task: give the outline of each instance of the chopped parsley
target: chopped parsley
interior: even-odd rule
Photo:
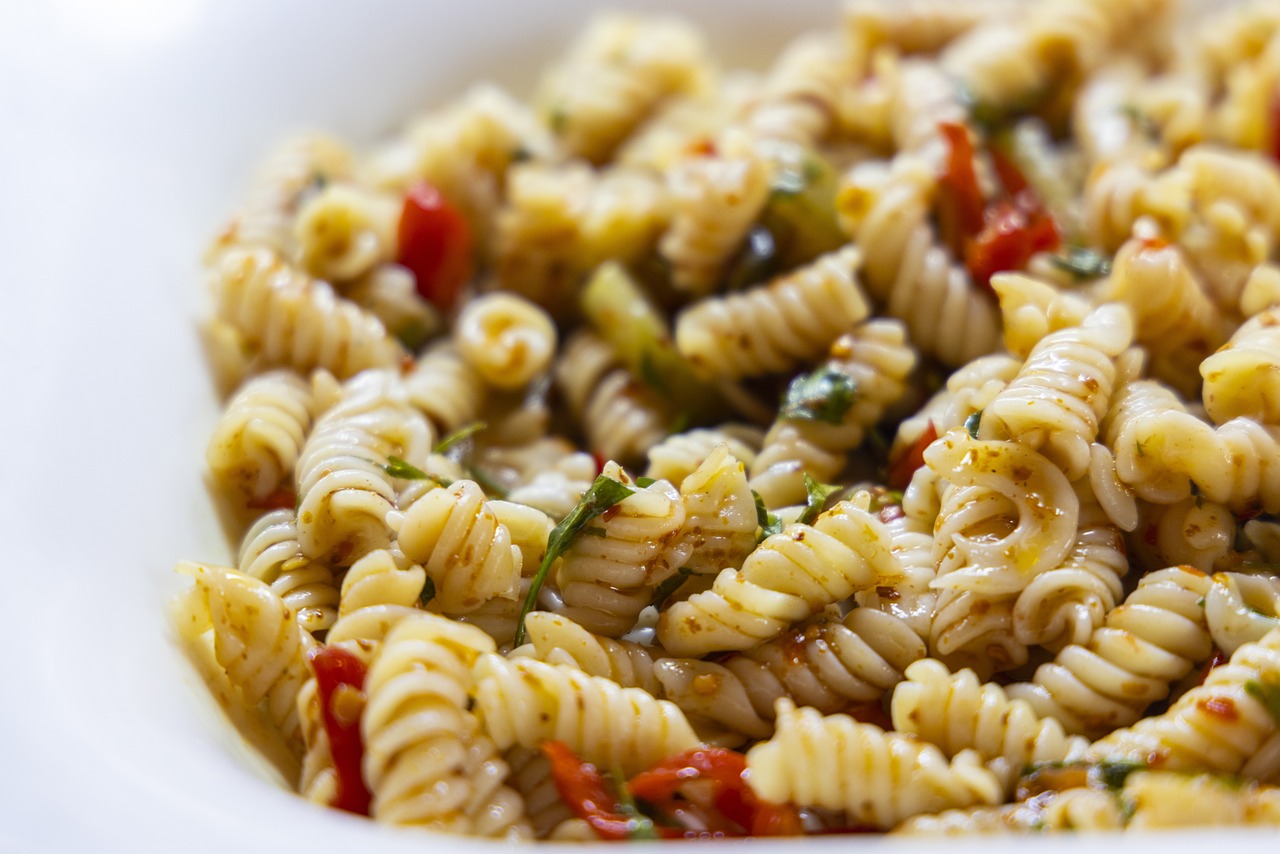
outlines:
[[[802,374],[793,379],[786,390],[780,412],[780,417],[793,420],[807,420],[839,425],[857,399],[858,389],[852,377],[829,366],[824,366],[809,374]]]
[[[782,531],[784,525],[779,518],[768,510],[761,496],[755,490],[751,490],[754,498],[757,513],[758,523],[761,529],[757,542],[763,541],[767,537]]]
[[[454,447],[470,438],[487,427],[486,421],[475,421],[458,429],[444,437],[433,449],[434,454],[443,454]]]
[[[650,604],[656,608],[661,609],[662,604],[668,599],[692,576],[705,574],[696,572],[692,567],[682,566],[671,576],[663,580],[655,589]]]
[[[804,524],[812,524],[820,514],[828,498],[834,493],[840,490],[840,486],[821,483],[806,472],[803,477],[806,491],[806,507],[797,521]]]
[[[441,478],[430,474],[416,467],[399,457],[389,455],[387,463],[380,467],[391,477],[409,480],[430,480],[445,488],[453,483],[445,478]]]
[[[525,616],[534,609],[539,593],[554,562],[567,551],[579,534],[586,528],[587,524],[633,493],[633,489],[603,474],[598,476],[581,500],[563,521],[553,529],[548,538],[547,550],[532,580],[519,616],[514,646],[523,645],[525,637]]]
[[[1049,255],[1049,260],[1054,266],[1070,274],[1077,281],[1093,280],[1107,276],[1111,270],[1111,260],[1098,251],[1088,247],[1067,245],[1060,254]]]
[[[1246,692],[1262,703],[1274,720],[1280,725],[1280,685],[1268,680],[1247,680],[1244,686]]]

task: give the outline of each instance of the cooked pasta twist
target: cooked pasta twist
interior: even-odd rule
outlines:
[[[536,838],[542,839],[552,838],[553,831],[567,822],[575,821],[573,813],[561,797],[551,773],[550,761],[539,750],[517,746],[506,751],[504,758],[510,768],[507,784],[520,794],[524,801],[526,815]],[[589,827],[583,841],[591,841],[599,838]]]
[[[1198,389],[1197,367],[1226,340],[1226,322],[1221,313],[1205,293],[1184,255],[1176,246],[1131,239],[1120,248],[1113,263],[1112,274],[1100,294],[1101,298],[1118,300],[1130,307],[1135,322],[1136,340],[1151,356],[1150,375],[1173,385],[1184,395],[1193,396]]]
[[[902,680],[907,665],[926,656],[925,645],[906,623],[871,608],[855,608],[841,621],[825,614],[814,618],[779,637],[715,662],[669,658],[658,661],[655,672],[665,691],[665,697],[680,706],[686,713],[706,717],[753,738],[766,738],[772,734],[775,702],[784,697],[826,713],[842,711],[855,704],[877,701]]]
[[[385,637],[365,679],[366,700],[360,721],[365,750],[361,769],[372,796],[371,813],[375,819],[397,824],[411,824],[451,831],[502,835],[522,817],[523,807],[517,794],[499,785],[508,770],[467,709],[467,697],[472,684],[471,667],[478,656],[493,649],[492,641],[479,630],[430,614],[416,614],[399,621]]]
[[[508,660],[495,655],[485,655],[476,664],[476,711],[493,740],[503,749],[518,744],[531,749],[552,738],[563,741],[583,759],[603,768],[620,768],[624,774],[637,774],[663,758],[697,746],[698,740],[679,708],[636,688],[623,688],[608,679],[590,676],[574,668],[520,658]]]
[[[980,668],[1016,666],[1026,660],[1026,650],[1011,630],[1013,601],[1036,577],[1060,564],[1074,546],[1079,515],[1079,500],[1060,470],[1037,452],[1017,443],[984,441],[971,438],[964,429],[953,429],[925,449],[924,460],[929,469],[953,484],[945,495],[935,531],[935,555],[939,557],[938,576],[932,586],[940,591],[931,629],[931,646],[943,660]]]
[[[593,332],[583,329],[569,338],[555,367],[556,380],[565,394],[570,409],[582,423],[590,450],[607,459],[628,462],[642,457],[646,450],[666,435],[668,425],[675,419],[666,402],[625,368],[607,342]]]
[[[288,267],[270,251],[235,249],[224,254],[212,280],[219,319],[231,325],[268,365],[287,365],[303,373],[323,367],[343,380],[365,369],[399,364],[405,352],[377,318],[350,302],[336,295],[327,283],[307,277]]]
[[[1260,640],[1240,647],[1226,664],[1212,669],[1202,684],[1186,692],[1165,713],[1142,719],[1126,729],[1117,730],[1090,746],[1087,756],[1097,759],[1131,759],[1147,762],[1169,770],[1206,770],[1212,773],[1237,774],[1265,741],[1277,731],[1277,721],[1266,697],[1280,685],[1280,630],[1272,630]]]
[[[1280,511],[1280,429],[1245,418],[1234,418],[1216,428],[1190,413],[1172,393],[1154,383],[1139,381],[1127,385],[1114,404],[1106,436],[1109,445],[1115,450],[1116,470],[1121,480],[1132,486],[1139,496],[1158,503],[1172,503],[1189,495],[1193,483],[1205,497],[1241,513],[1259,507],[1268,512]]]
[[[1080,510],[1077,533],[1071,550],[1060,564],[1034,577],[1019,594],[1012,612],[1013,632],[1018,641],[1028,646],[1038,645],[1057,651],[1069,644],[1084,644],[1123,596],[1123,579],[1130,569],[1123,536],[1106,516],[1085,479],[1073,485],[1079,501]]]
[[[662,480],[643,488],[637,487],[615,462],[609,462],[601,474],[633,487],[635,491],[611,508],[609,514],[598,521],[600,535],[578,537],[565,552],[555,577],[565,606],[561,613],[594,633],[616,638],[632,629],[641,611],[650,604],[655,587],[678,570],[690,555],[693,543],[680,540],[686,517],[685,505],[678,491]]]
[[[392,455],[422,463],[430,450],[432,438],[430,426],[410,405],[407,392],[397,373],[369,371],[346,383],[340,400],[318,419],[297,464],[298,534],[306,557],[345,567],[370,551],[388,546],[393,535],[386,522],[386,514],[396,506],[396,490],[393,478],[383,467]]]
[[[917,361],[915,351],[906,341],[906,330],[899,321],[873,318],[833,342],[822,370],[846,375],[853,383],[855,398],[836,423],[820,420],[797,420],[780,415],[765,436],[764,444],[751,467],[751,486],[762,496],[767,506],[774,508],[802,502],[805,496],[803,475],[807,473],[819,481],[828,482],[836,478],[845,465],[847,452],[861,445],[867,430],[880,420],[886,408],[897,402],[906,392],[906,382]]]
[[[1036,345],[1013,381],[989,403],[983,413],[979,434],[986,439],[1008,438],[1040,451],[1061,468],[1072,482],[1086,473],[1091,457],[1090,444],[1097,436],[1100,423],[1108,408],[1115,377],[1115,360],[1132,342],[1133,322],[1126,307],[1108,304],[1090,314],[1081,326],[1050,333]]]
[[[303,442],[312,420],[312,393],[308,383],[290,371],[279,370],[249,379],[228,403],[211,438],[206,456],[211,471],[217,480],[250,501],[266,499],[291,476]]]
[[[1280,370],[1280,308],[1271,308],[1257,314],[1237,329],[1225,346],[1202,362],[1199,369],[1204,381],[1203,396],[1206,412],[1215,423],[1222,424],[1236,417],[1246,417],[1267,425],[1280,425],[1280,388],[1275,377]]]
[[[472,481],[463,479],[449,486],[429,490],[409,507],[400,519],[390,519],[391,524],[398,524],[398,546],[409,560],[422,565],[434,586],[433,608],[450,615],[466,614],[493,598],[514,598],[523,563],[522,551],[512,541],[511,534],[488,505],[482,489]]]
[[[683,310],[676,319],[675,344],[697,372],[708,377],[735,379],[782,371],[819,358],[836,339],[868,316],[870,308],[857,278],[861,252],[852,245],[820,257],[805,267],[744,293],[707,298]]]
[[[1231,655],[1246,643],[1259,641],[1270,631],[1280,626],[1280,582],[1271,577],[1225,572],[1212,575],[1214,583],[1206,597],[1205,609],[1206,623],[1216,648],[1227,655]]]
[[[394,261],[397,248],[397,229],[403,204],[398,197],[373,191],[354,184],[328,183],[303,200],[293,224],[294,259],[299,267],[309,275],[335,284],[353,281],[382,263]]]
[[[344,617],[360,609],[376,606],[416,607],[420,600],[427,577],[424,568],[405,560],[397,561],[394,554],[387,550],[377,550],[369,553],[353,564],[343,577],[339,607],[339,617]]]
[[[680,483],[703,463],[718,445],[724,444],[732,456],[750,468],[761,446],[763,435],[758,428],[737,424],[725,424],[715,428],[699,428],[669,435],[647,450],[648,466],[644,475],[657,479],[664,479],[674,483]]]
[[[430,346],[403,378],[411,404],[429,418],[439,434],[446,435],[476,421],[486,398],[486,388],[478,373],[461,355],[450,340]]]
[[[1038,667],[1032,682],[1008,686],[1009,697],[1026,700],[1040,716],[1057,718],[1067,732],[1094,735],[1134,722],[1148,705],[1166,696],[1170,685],[1185,676],[1196,663],[1207,659],[1212,649],[1201,601],[1212,586],[1208,577],[1192,568],[1174,567],[1147,574],[1140,580],[1137,588],[1095,629],[1087,644],[1066,646],[1052,661]]]
[[[1140,565],[1150,568],[1173,565],[1187,565],[1208,574],[1228,563],[1235,554],[1237,522],[1233,513],[1223,505],[1195,495],[1167,505],[1141,503],[1139,510],[1139,536],[1130,537],[1133,560]]]
[[[1060,724],[1051,717],[1040,717],[1025,701],[1008,698],[1002,688],[994,683],[982,683],[971,670],[963,670],[953,674],[940,662],[928,658],[906,667],[905,680],[894,689],[891,707],[894,731],[914,735],[926,742],[936,745],[950,758],[965,750],[973,750],[1003,777],[1013,780],[1031,763],[1063,761],[1081,756],[1088,746],[1087,739],[1065,734]]]
[[[921,815],[905,821],[892,831],[896,834],[934,836],[949,835],[1000,834],[1058,831],[1115,831],[1125,828],[1126,817],[1120,799],[1110,792],[1084,788],[1074,788],[1004,806],[948,810],[932,815]]]
[[[514,294],[496,292],[472,300],[464,307],[455,324],[453,338],[459,354],[487,384],[502,389],[517,389],[526,385],[536,376],[546,371],[556,350],[557,334],[554,322],[541,308]]]
[[[827,605],[841,601],[856,592],[898,579],[902,568],[881,522],[853,502],[842,502],[819,516],[812,526],[796,523],[763,541],[745,560],[741,570],[725,569],[717,577],[712,588],[671,606],[660,618],[656,635],[664,648],[675,656],[694,657],[721,650],[744,650],[780,634],[791,623],[812,616]]]
[[[183,627],[190,637],[196,637],[211,629],[215,658],[248,707],[263,705],[270,721],[289,746],[300,751],[302,746],[297,704],[298,692],[309,676],[306,653],[315,644],[310,634],[300,627],[292,611],[265,583],[226,568],[183,562],[178,565],[178,571],[195,578],[199,609],[190,613],[196,624]]]
[[[682,555],[687,554],[680,569],[693,573],[715,573],[727,567],[738,568],[755,547],[758,518],[755,502],[742,464],[730,454],[727,445],[717,445],[704,462],[681,482],[679,490],[684,505],[685,517],[677,544],[672,551]]]
[[[941,0],[856,0],[845,4],[843,19],[846,38],[864,55],[873,48],[888,44],[906,53],[935,52],[974,27],[990,20],[1010,17],[1018,8],[1016,0],[979,0],[962,4]]]
[[[1045,282],[1028,275],[1011,272],[1002,272],[992,276],[991,285],[998,298],[1002,317],[1004,343],[1009,352],[1024,361],[1039,343],[1052,332],[1082,326],[1092,307],[1089,301],[1076,294],[1060,290]]]
[[[929,198],[936,180],[932,165],[917,155],[900,155],[890,168],[881,164],[864,164],[853,169],[837,196],[837,208],[845,228],[862,250],[864,280],[869,293],[883,304],[886,313],[907,323],[912,341],[924,355],[935,356],[949,366],[959,366],[998,348],[1000,336],[998,308],[976,289],[965,270],[937,240],[929,220]]]
[[[749,127],[763,139],[790,141],[811,149],[829,133],[836,117],[841,87],[854,78],[854,66],[838,41],[827,37],[812,36],[798,40],[780,55],[763,83],[762,90],[749,118]]]
[[[339,588],[332,569],[305,556],[298,538],[296,512],[287,508],[264,513],[247,531],[240,547],[237,563],[240,572],[268,584],[294,614],[302,628],[313,633],[328,629],[338,616]]]
[[[662,651],[631,641],[613,639],[594,634],[562,615],[535,611],[525,617],[525,628],[530,647],[520,647],[521,651],[530,653],[529,657],[549,663],[574,667],[589,675],[608,679],[625,688],[639,688],[656,697],[662,697],[662,687],[654,672],[654,656]]]
[[[779,700],[777,732],[770,740],[756,745],[747,753],[748,782],[757,795],[766,800],[844,811],[848,823],[887,828],[915,815],[971,805],[1000,803],[1003,788],[993,774],[981,766],[974,753],[963,753],[949,763],[938,748],[868,724],[862,724],[843,714],[824,717],[814,709],[798,709],[788,700]],[[911,786],[897,785],[900,780],[912,780]]]
[[[1136,831],[1166,828],[1180,828],[1198,825],[1264,825],[1274,827],[1280,824],[1280,790],[1273,786],[1260,786],[1252,781],[1205,774],[1192,775],[1170,771],[1134,771],[1126,777],[1121,797],[1132,813],[1127,827]]]
[[[707,59],[700,35],[686,23],[672,18],[616,14],[596,19],[569,49],[561,65],[553,70],[543,82],[537,98],[545,120],[568,153],[600,164],[609,158],[613,151],[664,99],[680,92],[695,91],[702,86]]]

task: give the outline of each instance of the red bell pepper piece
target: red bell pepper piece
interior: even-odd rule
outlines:
[[[359,716],[353,719],[341,713],[334,699],[340,690],[362,692],[366,673],[365,664],[353,654],[339,647],[323,647],[311,652],[310,659],[316,678],[324,725],[337,777],[337,791],[331,806],[360,815],[369,815],[370,795],[362,777],[362,764],[364,752]]]
[[[561,798],[577,817],[587,822],[602,840],[627,840],[633,835],[636,821],[622,812],[616,796],[605,778],[594,765],[582,761],[566,743],[559,741],[551,741],[542,743],[541,750],[550,762],[552,778]]]
[[[397,261],[414,273],[418,293],[440,310],[447,311],[453,306],[462,288],[471,277],[473,269],[473,243],[470,227],[465,217],[432,186],[424,182],[412,186],[406,195],[398,228],[399,248]]]
[[[953,247],[961,246],[964,240],[980,233],[983,228],[984,199],[978,182],[974,161],[974,148],[967,129],[962,124],[945,122],[938,125],[950,148],[945,167],[939,178],[941,191],[939,216],[944,236]]]
[[[986,215],[986,222],[980,234],[966,246],[965,263],[972,279],[978,286],[990,292],[990,279],[996,272],[1022,269],[1036,252],[1057,248],[1061,240],[1052,218],[1023,194],[1016,203],[1004,199],[990,207]]]
[[[939,437],[935,424],[930,420],[916,442],[896,459],[890,462],[887,474],[887,485],[894,490],[904,490],[909,484],[915,472],[924,465],[923,455],[926,448]]]

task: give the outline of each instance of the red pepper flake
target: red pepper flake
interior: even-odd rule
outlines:
[[[896,459],[890,461],[886,479],[888,485],[891,489],[900,490],[906,489],[916,471],[924,465],[924,450],[938,438],[938,431],[931,419],[924,430],[913,445]]]
[[[364,747],[360,729],[359,710],[363,700],[362,694],[366,671],[364,663],[352,653],[339,647],[327,646],[313,651],[309,658],[315,672],[324,725],[337,777],[337,791],[330,806],[361,815],[369,815],[370,795],[362,776]]]
[[[1220,649],[1215,646],[1212,656],[1203,666],[1196,684],[1198,686],[1203,685],[1212,670],[1228,661],[1228,656]]]
[[[453,306],[462,288],[471,277],[473,269],[473,242],[469,224],[461,212],[446,200],[436,188],[424,181],[411,187],[406,195],[398,228],[399,248],[397,261],[414,273],[418,293],[440,310],[447,311]]]

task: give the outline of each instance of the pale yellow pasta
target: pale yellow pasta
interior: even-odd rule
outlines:
[[[313,417],[313,403],[311,385],[290,371],[276,370],[251,378],[228,403],[211,438],[206,455],[210,470],[217,481],[246,500],[263,500],[279,488],[292,474]]]
[[[471,300],[463,309],[456,322],[453,338],[459,354],[487,384],[502,389],[519,389],[548,369],[556,349],[557,333],[552,319],[538,306],[516,295],[496,292]]]
[[[485,655],[476,663],[476,712],[493,739],[502,749],[515,745],[536,747],[545,740],[562,740],[584,760],[605,768],[619,767],[624,774],[636,774],[664,757],[695,747],[699,742],[680,709],[637,688],[623,688],[608,679],[588,675],[574,668],[520,658],[508,660],[495,655]]]
[[[282,599],[304,629],[313,633],[328,629],[337,618],[340,593],[334,571],[327,565],[310,560],[304,555],[298,536],[296,511],[282,508],[262,515],[246,532],[238,553],[237,566],[242,573],[264,582]]]
[[[300,206],[293,224],[294,256],[299,267],[308,274],[335,284],[354,280],[369,272],[378,264],[394,260],[397,250],[397,227],[402,205],[397,196],[372,192],[355,185],[330,183],[309,196]]]

